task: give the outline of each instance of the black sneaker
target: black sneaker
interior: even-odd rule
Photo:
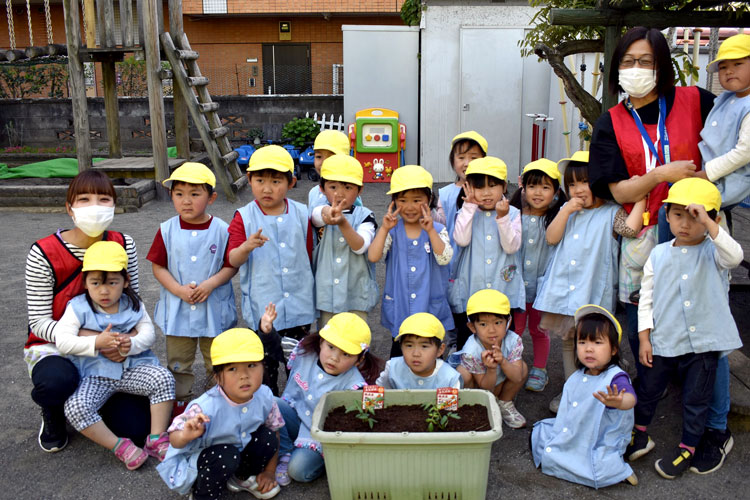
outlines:
[[[677,447],[674,450],[655,462],[655,470],[663,477],[667,479],[673,479],[681,474],[690,467],[691,461],[694,455],[688,449]]]
[[[631,434],[631,439],[630,443],[626,449],[625,456],[627,460],[632,461],[636,460],[651,451],[655,446],[655,444],[646,431],[642,431],[634,428]]]
[[[38,436],[38,441],[42,450],[49,453],[61,451],[68,443],[68,436],[65,417],[62,410],[51,410],[42,408],[42,422]]]
[[[716,471],[722,466],[726,456],[732,449],[734,442],[733,438],[729,429],[721,431],[707,427],[696,450],[695,455],[691,463],[690,471],[699,474],[708,474]]]

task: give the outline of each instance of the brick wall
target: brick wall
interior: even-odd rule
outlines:
[[[249,13],[253,14],[284,13],[399,13],[404,0],[296,0],[292,2],[285,0],[227,0],[227,13]],[[203,0],[183,0],[183,13],[188,14],[203,14]]]

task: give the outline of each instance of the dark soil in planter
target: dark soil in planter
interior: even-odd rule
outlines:
[[[375,411],[374,418],[377,422],[370,428],[368,423],[357,418],[357,412],[353,411],[346,413],[346,408],[342,406],[332,409],[326,417],[323,430],[329,432],[341,431],[346,432],[428,432],[427,413],[420,405],[394,405]],[[487,408],[481,405],[467,405],[459,407],[458,412],[460,419],[449,418],[447,427],[445,431],[437,429],[433,432],[452,432],[489,431],[491,428],[487,413]],[[440,412],[444,415],[449,412]]]

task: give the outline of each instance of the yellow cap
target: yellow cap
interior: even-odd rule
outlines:
[[[348,155],[338,154],[329,157],[323,161],[320,174],[322,178],[328,181],[336,181],[350,183],[359,186],[363,186],[363,169],[361,163],[355,158]]]
[[[208,184],[214,188],[216,184],[216,179],[214,174],[208,167],[201,163],[193,162],[186,162],[172,172],[171,176],[162,182],[165,187],[170,188],[174,180],[193,184]]]
[[[371,341],[371,332],[369,327],[365,321],[355,314],[347,312],[335,314],[319,332],[321,337],[330,343],[348,354],[357,355],[369,348]]]
[[[503,181],[507,181],[507,167],[504,161],[496,157],[490,156],[480,158],[477,158],[469,162],[469,163],[464,175],[477,174],[484,174],[499,179]]]
[[[528,163],[524,168],[522,172],[522,176],[526,174],[527,172],[537,170],[543,172],[551,178],[559,182],[561,179],[560,171],[556,163],[546,158],[542,158],[535,161]]]
[[[484,313],[488,313],[500,315],[508,315],[510,312],[510,304],[506,295],[494,289],[483,289],[473,294],[468,300],[466,313],[468,317],[474,314]]]
[[[257,150],[251,155],[247,169],[248,172],[266,169],[270,169],[282,172],[294,172],[294,162],[288,151],[282,147],[277,145],[268,145]]]
[[[721,61],[745,58],[750,56],[750,35],[746,34],[737,34],[726,39],[721,45],[719,49],[715,60],[710,63],[707,68],[709,72],[718,72],[718,66]]]
[[[252,330],[245,328],[232,328],[220,334],[214,338],[211,344],[210,351],[211,362],[213,366],[242,362],[255,362],[262,361],[264,357],[264,351],[262,343],[257,334]]]
[[[617,319],[606,309],[598,305],[590,304],[579,307],[575,312],[574,316],[576,327],[580,320],[584,317],[591,314],[601,314],[608,318],[614,325],[618,334],[618,345],[621,340],[622,332],[621,326]]]
[[[671,186],[668,192],[668,197],[663,202],[686,206],[693,204],[698,204],[703,205],[707,212],[713,210],[719,211],[721,206],[721,194],[713,183],[707,180],[695,177],[679,180]]]
[[[471,140],[476,142],[480,147],[485,154],[487,154],[488,148],[488,143],[486,139],[476,131],[468,131],[457,134],[452,140],[451,145],[452,148],[459,140]]]
[[[347,135],[342,132],[334,130],[322,130],[316,137],[314,142],[313,149],[316,150],[325,150],[333,152],[335,154],[349,155],[350,151],[350,143]]]
[[[86,251],[83,259],[82,272],[93,271],[118,272],[127,268],[128,262],[128,256],[123,246],[116,242],[112,241],[99,241],[90,246]]]
[[[558,161],[557,166],[560,172],[564,172],[568,164],[572,161],[584,163],[589,163],[589,151],[577,151],[569,158],[565,158]]]
[[[433,315],[429,313],[417,313],[408,317],[401,323],[396,340],[403,335],[415,335],[428,338],[433,337],[443,340],[445,333],[444,325]]]
[[[405,165],[395,170],[392,175],[390,185],[390,190],[385,194],[391,194],[405,191],[413,189],[427,188],[431,190],[433,183],[433,177],[429,172],[419,165]]]

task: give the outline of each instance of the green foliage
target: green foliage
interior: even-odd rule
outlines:
[[[400,11],[400,16],[403,22],[408,26],[414,26],[420,24],[422,9],[421,0],[405,0]]]
[[[534,48],[537,43],[544,43],[552,48],[563,42],[586,39],[603,39],[605,29],[603,26],[589,27],[562,25],[553,25],[549,23],[550,11],[555,8],[565,8],[594,9],[599,0],[528,0],[531,6],[540,8],[532,18],[530,24],[534,27],[526,33],[525,37],[518,42],[523,57],[534,54]]]
[[[0,66],[0,98],[50,97],[55,98],[62,98],[66,89],[67,75],[67,66],[59,64],[43,64],[30,66]]]
[[[692,59],[690,55],[682,51],[680,51],[672,54],[672,63],[674,67],[676,78],[676,82],[679,82],[683,86],[690,85],[690,78],[695,78],[697,82],[699,76],[698,67],[692,64]]]
[[[377,421],[374,417],[376,404],[383,401],[382,396],[374,399],[371,403],[366,405],[364,408],[360,402],[353,403],[346,407],[346,413],[355,412],[357,413],[356,417],[369,425],[371,430]]]
[[[319,127],[313,118],[295,118],[285,124],[282,130],[281,135],[282,138],[287,140],[296,147],[302,147],[307,143],[312,143],[320,131]]]
[[[249,142],[253,142],[255,138],[262,139],[264,136],[262,129],[258,128],[253,128],[247,131],[246,140]]]
[[[117,85],[119,88],[119,95],[134,97],[144,97],[148,95],[148,89],[145,60],[138,60],[132,55],[115,64],[118,76]]]
[[[421,406],[427,413],[428,415],[425,421],[428,425],[428,432],[432,432],[438,429],[442,431],[446,430],[448,423],[450,419],[460,419],[459,415],[453,412],[449,412],[442,414],[436,405],[432,403],[426,403]]]

